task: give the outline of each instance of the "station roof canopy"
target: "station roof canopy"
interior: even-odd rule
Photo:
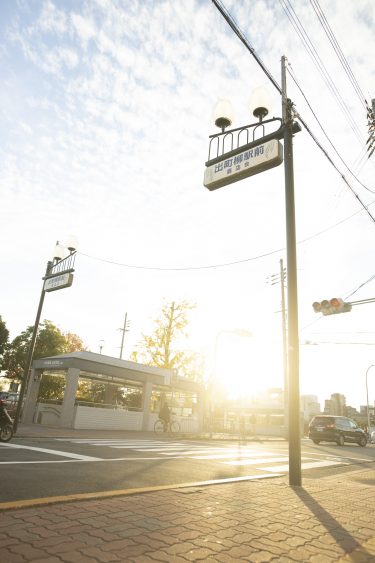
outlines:
[[[66,370],[70,368],[78,369],[82,372],[86,372],[82,376],[92,379],[108,381],[111,380],[117,383],[130,381],[139,383],[150,382],[156,385],[165,385],[169,386],[172,382],[173,370],[150,366],[91,352],[81,351],[33,360],[33,368],[39,370],[56,372]]]
[[[33,369],[52,372],[64,371],[70,368],[78,369],[82,372],[81,377],[106,382],[111,382],[125,385],[131,383],[141,385],[146,382],[162,386],[173,386],[175,389],[188,392],[202,392],[204,387],[200,384],[184,377],[177,376],[174,370],[150,366],[105,355],[86,351],[79,351],[55,356],[38,359],[33,362]]]

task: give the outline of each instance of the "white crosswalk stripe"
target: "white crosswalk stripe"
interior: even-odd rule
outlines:
[[[324,460],[320,461],[313,461],[300,464],[302,469],[311,469],[339,465],[348,465],[348,462],[343,462],[345,461],[340,462],[328,460]],[[282,472],[280,473],[288,472],[290,466],[286,465],[280,466],[270,466],[260,468],[264,471],[271,472]]]
[[[157,456],[169,457],[174,459],[179,458],[186,458],[201,461],[213,461],[231,466],[252,466],[257,470],[269,473],[285,473],[289,472],[288,455],[275,451],[263,451],[250,446],[220,446],[179,442],[168,442],[160,440],[141,439],[137,440],[131,439],[70,439],[70,443],[95,446],[106,446],[111,449],[122,450],[131,450]],[[301,470],[343,465],[348,465],[349,461],[342,458],[318,459],[311,456],[301,458]],[[56,439],[66,443],[66,439]]]

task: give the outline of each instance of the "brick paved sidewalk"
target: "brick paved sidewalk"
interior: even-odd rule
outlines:
[[[185,563],[189,561],[228,562],[246,561],[253,562],[289,562],[293,561],[317,563],[353,561],[373,563],[375,559],[375,520],[374,516],[375,478],[374,472],[362,471],[318,480],[304,480],[304,488],[290,488],[285,478],[232,483],[195,488],[167,490],[112,498],[80,501],[0,512],[0,561],[4,563],[29,561],[44,563],[74,562],[78,563],[124,561],[144,563],[168,562]]]

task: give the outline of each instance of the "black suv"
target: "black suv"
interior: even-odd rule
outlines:
[[[362,447],[366,446],[367,442],[366,433],[352,420],[346,417],[341,416],[321,415],[317,415],[311,420],[309,427],[309,437],[316,445],[323,441],[336,442],[339,446],[343,446],[345,442],[356,443]]]

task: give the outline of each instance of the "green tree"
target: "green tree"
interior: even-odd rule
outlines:
[[[36,341],[33,359],[37,359],[61,354],[79,350],[85,350],[82,340],[76,335],[69,333],[63,333],[50,320],[44,320],[40,325],[39,332]],[[26,364],[27,356],[34,326],[30,326],[7,345],[4,353],[2,367],[6,372],[6,376],[11,379],[22,380]]]
[[[3,363],[3,355],[6,349],[8,343],[9,337],[9,330],[7,329],[5,321],[2,320],[2,316],[0,314],[0,371],[4,370]]]
[[[62,399],[64,393],[66,382],[64,376],[54,376],[47,374],[43,374],[40,385],[39,390],[38,399],[45,400],[51,400]]]
[[[0,359],[3,355],[9,339],[9,330],[7,329],[5,321],[3,321],[1,314],[0,317]]]
[[[96,403],[100,403],[104,402],[106,386],[105,384],[89,380],[83,380],[85,379],[79,381],[79,385],[76,396],[78,400],[88,402]]]
[[[201,378],[201,359],[197,353],[184,351],[178,348],[178,344],[182,337],[186,337],[186,328],[188,324],[188,312],[193,309],[195,305],[185,300],[179,303],[173,301],[169,303],[165,302],[162,307],[161,315],[155,321],[155,327],[153,332],[149,335],[142,334],[142,340],[137,346],[138,350],[131,354],[132,361],[138,361],[147,365],[176,370],[179,375],[190,379],[197,380]]]
[[[125,393],[121,397],[120,402],[127,407],[133,409],[141,409],[142,405],[142,391],[137,389],[132,389],[134,390],[127,389]]]

